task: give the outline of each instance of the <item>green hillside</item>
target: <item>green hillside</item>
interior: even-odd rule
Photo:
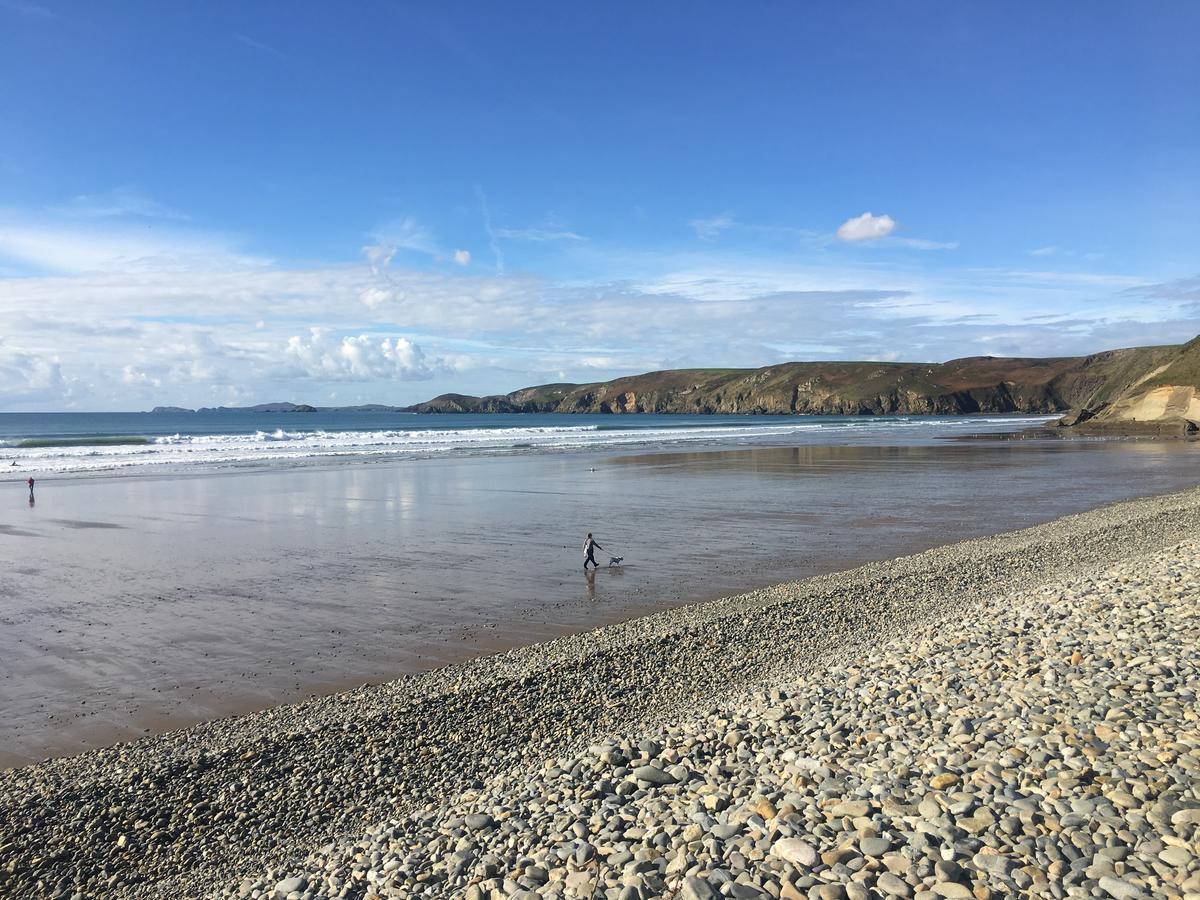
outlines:
[[[1140,380],[1166,366],[1156,377],[1196,377],[1200,346],[1195,342],[1182,346],[1128,348],[1079,357],[1033,358],[971,357],[941,363],[795,362],[754,369],[681,369],[647,373],[587,384],[551,384],[527,387],[508,394],[479,397],[449,393],[409,408],[419,412],[491,412],[759,414],[881,414],[1052,413],[1101,407],[1121,396]]]

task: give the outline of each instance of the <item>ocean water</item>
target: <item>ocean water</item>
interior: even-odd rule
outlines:
[[[882,416],[878,417],[501,414],[497,415],[436,415],[408,413],[282,413],[214,412],[204,413],[0,413],[0,465],[31,474],[67,474],[136,472],[150,466],[161,470],[286,465],[364,458],[413,458],[452,455],[490,455],[618,448],[690,446],[734,446],[784,442],[790,445],[866,444],[917,445],[964,433],[999,433],[1021,429],[1046,421],[1047,417],[1007,416]]]
[[[19,462],[0,471],[0,768],[435,667],[663,609],[1019,527],[1135,496],[1176,490],[1200,483],[1200,441],[1079,441],[1005,434],[1041,421],[1024,417],[751,418],[284,414],[0,415],[1,454]],[[602,545],[601,570],[583,573],[580,545],[590,531]],[[607,555],[624,556],[623,565],[607,567]],[[36,476],[36,498],[22,483]]]

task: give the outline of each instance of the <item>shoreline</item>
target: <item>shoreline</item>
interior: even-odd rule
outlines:
[[[982,434],[996,433],[1028,423],[1049,421],[1051,417],[1043,414],[993,413],[840,415],[796,414],[709,414],[661,413],[633,415],[589,414],[500,413],[468,415],[470,422],[455,422],[456,428],[393,428],[380,432],[378,422],[356,423],[370,425],[369,432],[387,433],[402,432],[415,437],[466,432],[502,434],[511,423],[496,426],[495,419],[510,416],[535,433],[544,428],[609,435],[609,440],[575,443],[525,439],[506,444],[503,440],[461,443],[447,437],[443,445],[395,443],[383,449],[375,440],[361,445],[308,447],[309,453],[290,453],[298,445],[289,440],[263,442],[253,439],[277,422],[263,423],[263,429],[224,432],[179,430],[185,442],[160,445],[159,440],[173,437],[168,433],[132,434],[121,438],[144,452],[166,453],[186,449],[191,441],[200,441],[200,456],[216,450],[203,441],[232,438],[250,442],[228,458],[197,459],[189,454],[163,459],[121,459],[119,455],[99,465],[78,465],[81,457],[71,456],[77,464],[68,468],[38,468],[36,459],[14,457],[22,464],[7,473],[18,481],[31,474],[52,479],[147,477],[297,468],[445,458],[468,458],[522,454],[550,454],[638,449],[730,446],[747,437],[767,446],[779,445],[781,429],[798,429],[804,434],[819,426],[832,431],[834,437],[847,428],[886,427],[896,422],[956,427],[972,421]],[[274,429],[312,438],[332,438],[363,433],[344,422],[315,422],[310,430],[290,432],[291,422]],[[36,456],[40,452],[85,448],[86,437],[67,436],[60,438],[46,437],[47,445],[25,448]],[[611,439],[616,435],[652,433],[657,425],[673,433],[667,437]],[[5,462],[22,448],[0,443],[0,455]],[[731,427],[740,433],[735,436],[715,433]],[[93,436],[104,441],[116,436]]]
[[[1166,547],[1200,526],[1200,488],[1120,503],[1013,532],[938,547],[916,555],[664,612],[379,685],[201,725],[144,740],[0,773],[0,841],[11,861],[0,873],[0,888],[16,897],[39,896],[37,883],[75,887],[88,896],[196,896],[289,859],[295,864],[316,846],[468,787],[471,783],[641,724],[682,718],[786,675],[794,677],[854,658],[916,626],[1006,593]]]
[[[1016,529],[1102,504],[1195,485],[1195,456],[1185,446],[992,441],[970,445],[758,447],[408,462],[160,479],[114,479],[51,485],[0,539],[12,565],[0,574],[0,593],[6,594],[0,686],[0,766],[25,764],[398,677],[692,603],[923,551],[953,536],[969,538]],[[579,573],[576,547],[563,536],[598,526],[603,546],[627,557],[625,565],[585,580]]]

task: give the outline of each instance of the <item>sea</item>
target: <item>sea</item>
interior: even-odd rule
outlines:
[[[1037,416],[814,417],[618,415],[477,415],[346,412],[270,413],[222,412],[0,414],[0,764],[0,768],[113,743],[370,682],[379,682],[677,606],[913,553],[952,541],[1016,529],[1127,498],[1186,489],[1200,483],[1200,441],[1058,440]],[[601,545],[600,570],[583,571],[581,543],[590,531]]]
[[[627,448],[738,446],[784,442],[790,445],[920,444],[965,434],[1001,434],[1044,423],[1049,417],[1007,416],[739,416],[519,414],[433,414],[374,412],[265,413],[242,411],[197,412],[37,413],[0,413],[0,461],[29,474],[69,475],[263,466],[282,466],[364,459],[390,459],[474,455],[505,455]]]

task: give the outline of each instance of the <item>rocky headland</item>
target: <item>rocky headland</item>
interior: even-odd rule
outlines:
[[[1200,490],[1111,506],[1041,526],[661,614],[401,680],[0,774],[0,894],[9,897],[339,897],[788,898],[1195,897],[1200,895],[1200,743],[1196,694],[1200,684],[1200,542]]]
[[[448,393],[408,408],[419,413],[494,413],[531,412],[625,414],[648,413],[876,415],[882,414],[1065,413],[1062,426],[1087,425],[1087,430],[1162,435],[1194,432],[1200,419],[1200,340],[1181,345],[1119,349],[1083,357],[1031,358],[971,357],[942,363],[792,362],[756,369],[694,369],[654,372],[590,384],[550,384],[524,388],[507,394],[478,397]]]
[[[1192,436],[1200,432],[1200,336],[1150,367],[1126,388],[1108,400],[1093,403],[1069,414],[1060,424],[1067,426],[1077,426],[1081,432],[1110,435]]]

